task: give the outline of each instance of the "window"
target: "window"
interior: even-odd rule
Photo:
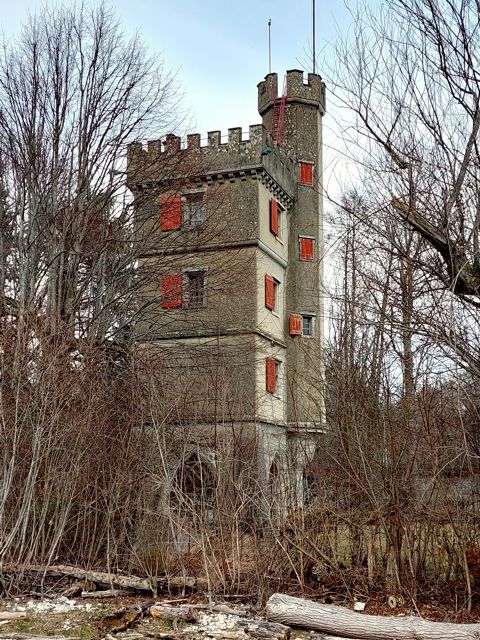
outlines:
[[[277,239],[281,240],[283,231],[283,215],[284,211],[282,206],[273,198],[271,197],[269,211],[270,209],[270,229],[271,233],[277,237]]]
[[[266,273],[265,278],[265,306],[269,309],[274,312],[278,310],[279,304],[279,282],[272,276]]]
[[[314,261],[315,240],[314,238],[305,236],[299,236],[299,252],[300,260],[305,261]]]
[[[313,336],[314,332],[314,315],[308,314],[303,314],[291,313],[289,317],[289,332],[290,336],[302,336],[309,337]]]
[[[182,308],[190,309],[203,307],[205,302],[205,287],[206,271],[203,269],[185,269],[183,273],[173,274],[165,274],[161,276],[161,293],[162,297],[161,308]]]
[[[182,306],[182,274],[165,274],[161,276],[161,293],[162,297],[161,308],[177,308]]]
[[[302,335],[308,337],[309,337],[313,336],[314,330],[314,317],[310,315],[302,315]]]
[[[160,225],[161,231],[167,231],[179,229],[181,226],[181,198],[177,194],[172,196],[164,197],[160,198]]]
[[[280,362],[275,359],[271,358],[266,358],[266,390],[270,393],[276,395],[279,393],[280,383],[279,377],[280,371]]]
[[[313,173],[314,163],[305,161],[300,161],[300,184],[309,186],[313,186]]]
[[[199,226],[204,223],[205,219],[204,198],[204,192],[185,193],[182,200],[183,220],[185,227],[190,228],[194,228]]]
[[[206,275],[205,270],[198,269],[194,270],[184,270],[184,294],[183,307],[189,309],[200,308],[204,306],[205,298],[205,277]]]

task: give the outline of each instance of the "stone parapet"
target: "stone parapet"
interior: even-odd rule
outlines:
[[[207,145],[202,145],[200,134],[188,134],[186,142],[186,146],[182,146],[180,137],[170,134],[163,140],[151,140],[145,145],[140,142],[131,143],[128,147],[127,158],[128,165],[127,182],[128,186],[165,180],[167,166],[172,176],[184,174],[192,175],[196,173],[199,177],[214,176],[220,174],[240,174],[246,170],[265,169],[292,198],[295,192],[296,180],[296,168],[294,163],[273,141],[271,136],[261,124],[250,125],[248,138],[243,138],[242,128],[229,128],[228,133],[228,140],[223,143],[220,131],[207,132]]]
[[[302,102],[306,104],[311,104],[320,107],[323,114],[325,111],[325,85],[321,78],[318,74],[309,73],[307,76],[307,83],[304,82],[304,75],[303,71],[294,69],[287,71],[286,78],[286,102]],[[273,101],[278,98],[278,76],[275,72],[267,75],[263,81],[258,84],[258,110],[261,115],[272,106]]]

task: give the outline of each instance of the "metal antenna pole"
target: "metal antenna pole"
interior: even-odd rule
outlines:
[[[315,32],[316,12],[316,0],[312,0],[312,51],[313,49],[312,55],[313,61],[312,67],[313,73],[316,73],[316,36]]]
[[[316,73],[316,46],[315,39],[316,41],[315,26],[316,19],[315,16],[315,4],[316,4],[315,0],[312,0],[313,4],[312,9],[313,17],[312,15],[312,20],[313,42],[313,73]]]
[[[272,23],[271,19],[269,19],[268,24],[268,45],[269,65],[269,75],[271,72],[271,23]]]

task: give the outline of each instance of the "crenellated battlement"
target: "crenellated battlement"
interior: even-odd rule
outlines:
[[[261,124],[249,125],[248,136],[244,136],[244,132],[241,127],[229,128],[227,141],[219,130],[207,132],[207,138],[203,138],[197,133],[187,135],[185,144],[180,137],[173,134],[167,135],[165,139],[149,140],[145,145],[141,142],[133,142],[128,147],[128,162],[143,163],[155,162],[161,157],[186,152],[199,153],[206,156],[215,156],[219,154],[226,157],[235,156],[238,160],[238,153],[245,157],[256,156],[263,146],[269,143],[270,137]]]
[[[286,84],[287,92],[286,96],[287,102],[301,102],[319,106],[323,113],[325,110],[325,86],[319,74],[308,73],[306,84],[304,81],[304,74],[302,70],[293,69],[286,72]],[[261,116],[266,111],[273,106],[274,99],[279,97],[278,78],[277,73],[272,73],[267,75],[263,81],[258,84],[258,109]]]
[[[145,145],[140,142],[131,143],[128,147],[127,155],[128,161],[128,184],[132,185],[144,182],[153,182],[164,179],[168,170],[172,174],[192,175],[196,174],[211,175],[233,173],[264,168],[283,185],[288,193],[293,193],[295,167],[291,159],[284,154],[281,149],[275,147],[271,136],[261,124],[250,125],[247,138],[240,127],[228,129],[228,137],[222,136],[221,131],[209,131],[205,140],[197,133],[187,135],[185,143],[178,135],[170,134],[161,140],[150,140]]]

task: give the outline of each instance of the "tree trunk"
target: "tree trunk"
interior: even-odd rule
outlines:
[[[342,607],[331,605],[326,605],[277,593],[272,595],[267,603],[267,616],[269,620],[289,625],[297,626],[333,634],[340,637],[361,640],[447,640],[480,640],[480,624],[462,624],[440,623],[428,621],[421,618],[411,616],[402,618],[396,617],[385,617],[359,614]]]

